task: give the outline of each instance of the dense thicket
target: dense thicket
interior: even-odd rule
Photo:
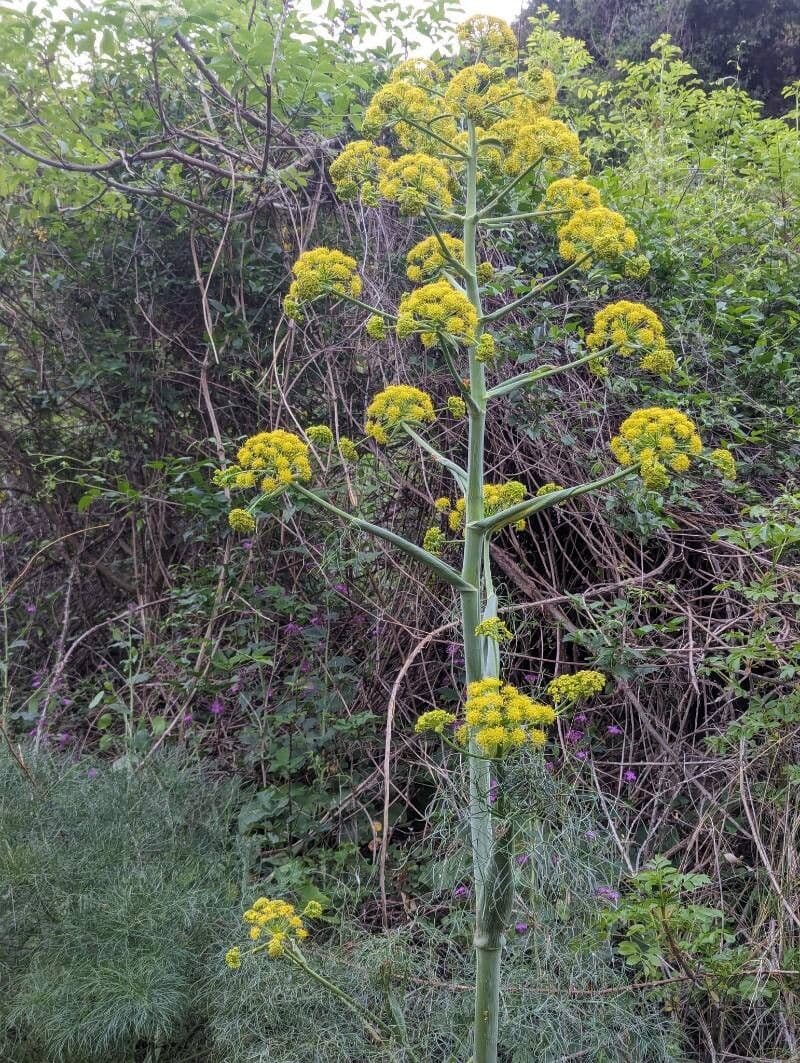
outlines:
[[[586,42],[591,52],[603,66],[610,69],[621,59],[639,61],[647,57],[652,42],[663,34],[669,34],[704,78],[711,81],[725,77],[736,81],[765,104],[769,114],[781,114],[785,108],[782,90],[800,77],[800,0],[599,0],[555,0],[548,6],[559,15],[563,32]],[[537,2],[526,7],[520,22],[522,26],[542,7]]]
[[[376,302],[398,288],[414,229],[389,210],[342,209],[330,193],[325,164],[358,126],[361,106],[405,34],[446,27],[440,11],[426,12],[415,29],[398,17],[388,47],[354,49],[389,12],[330,12],[323,35],[279,7],[245,8],[219,0],[178,17],[113,3],[60,21],[7,15],[0,33],[0,350],[0,451],[2,462],[3,737],[23,760],[46,747],[85,775],[89,750],[101,771],[144,771],[174,746],[211,774],[241,777],[234,822],[248,846],[250,874],[290,890],[321,888],[349,913],[341,940],[386,926],[415,945],[420,977],[460,984],[438,928],[458,930],[458,830],[451,811],[430,806],[432,778],[444,778],[402,726],[424,707],[454,701],[455,617],[442,605],[440,589],[389,552],[291,506],[244,545],[230,539],[210,470],[253,429],[325,419],[359,439],[367,396],[412,369],[434,394],[447,395],[445,375],[415,347],[369,341],[356,314],[335,332],[324,315],[290,326],[279,314],[288,265],[300,250],[323,242],[359,253]],[[552,820],[530,848],[543,932],[508,977],[562,987],[563,1021],[544,1024],[537,1060],[568,1053],[566,1015],[575,1014],[565,984],[591,1000],[593,1059],[634,1050],[608,1042],[609,1031],[648,1027],[650,1058],[791,1058],[797,1053],[799,746],[797,545],[800,541],[798,323],[800,149],[796,117],[762,119],[758,105],[737,86],[709,89],[669,43],[610,79],[592,72],[585,48],[556,34],[545,17],[533,25],[528,44],[558,75],[561,107],[576,121],[605,198],[631,220],[653,265],[649,278],[628,288],[660,311],[681,361],[677,384],[602,381],[581,370],[510,405],[490,444],[497,470],[540,482],[586,479],[631,400],[685,407],[709,439],[733,438],[741,484],[732,495],[707,482],[689,495],[676,486],[660,503],[636,490],[576,505],[526,533],[506,533],[495,546],[504,606],[518,618],[514,665],[521,677],[581,661],[611,674],[614,690],[585,721],[565,721],[551,761],[557,791],[537,790]],[[367,510],[418,537],[441,484],[391,473],[370,457],[352,472]],[[245,1059],[280,1058],[281,1030],[256,1021],[249,992],[224,983],[225,1010],[201,1018]],[[588,298],[566,283],[552,292],[544,314],[577,337],[606,293],[599,281]],[[39,999],[6,1015],[16,1046],[58,1009],[57,985],[26,978]],[[563,359],[568,350],[519,314],[511,366]],[[502,229],[485,250],[516,293],[528,283],[519,244],[511,255]],[[358,941],[360,965],[403,965],[380,931]],[[146,1023],[119,1050],[121,1061],[164,1042]],[[647,906],[652,874],[678,924],[663,926]],[[434,1039],[453,1026],[449,1010],[431,1018],[421,1002],[415,1022]],[[538,997],[529,992],[508,1028],[529,1029]],[[424,841],[434,825],[452,863],[432,861]],[[663,978],[668,984],[618,998],[614,985]],[[15,760],[16,786],[3,801],[12,810],[31,783]],[[322,1017],[304,1059],[334,1043]],[[621,885],[618,920],[609,919],[603,893]],[[665,854],[675,871],[641,872],[655,854]],[[221,897],[220,935],[239,901]],[[332,930],[331,964],[351,956]],[[28,929],[4,950],[36,947]],[[168,1035],[186,1034],[180,1003]],[[80,1042],[77,1059],[109,1059]],[[219,960],[209,943],[203,985]],[[11,906],[30,879],[9,883]],[[526,440],[508,462],[511,433]]]

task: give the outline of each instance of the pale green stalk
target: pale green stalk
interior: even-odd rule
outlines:
[[[476,905],[474,937],[476,968],[474,1025],[474,1063],[497,1063],[501,956],[505,932],[513,902],[513,879],[507,826],[500,821],[495,828],[491,799],[493,761],[472,756],[469,760],[470,793],[469,804]],[[462,577],[473,589],[461,592],[463,634],[466,678],[468,685],[490,675],[499,676],[499,653],[495,647],[485,656],[481,638],[474,633],[483,616],[496,611],[486,533],[481,523],[484,519],[484,446],[487,394],[484,367],[470,347],[470,389],[474,402],[469,409],[469,436],[465,514],[465,538]],[[470,121],[463,231],[466,292],[480,320],[483,316],[477,273],[476,236],[479,214],[477,204],[477,139],[474,126]],[[482,589],[487,599],[483,612]],[[470,752],[477,753],[473,738]]]

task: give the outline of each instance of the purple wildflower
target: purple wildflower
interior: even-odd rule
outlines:
[[[337,583],[333,585],[333,589],[339,593],[343,595],[347,594],[349,589],[347,585],[343,583]]]
[[[31,602],[27,602],[24,607],[26,613],[30,615],[34,614],[36,611],[36,605]]]
[[[632,783],[637,780],[637,773],[634,771],[629,769],[624,772],[622,777],[625,782]]]
[[[606,732],[609,736],[617,736],[622,735],[623,731],[618,725],[611,725],[607,727]]]
[[[489,804],[493,804],[496,802],[498,794],[498,785],[495,779],[490,780],[490,785],[488,797]]]
[[[183,714],[182,720],[183,725],[189,725],[193,723],[193,715],[188,712]]]
[[[530,858],[529,854],[519,854],[516,858],[516,863],[520,866],[524,866],[529,862]]]
[[[303,633],[303,627],[299,624],[293,621],[291,621],[283,626],[283,633],[288,636],[291,636]]]
[[[620,898],[620,892],[608,886],[600,886],[595,891],[595,895],[600,898],[608,901],[612,903],[617,903]]]
[[[576,729],[570,728],[565,735],[566,742],[573,744],[577,743],[584,737],[584,732]]]
[[[575,756],[578,760],[583,761],[587,760],[589,753],[585,750],[580,750],[575,753]]]
[[[590,829],[585,832],[585,837],[589,840],[593,840],[597,838],[597,832]]]
[[[587,713],[579,713],[574,718],[574,722],[579,723],[585,723],[588,719]]]
[[[223,714],[225,710],[225,706],[223,700],[216,694],[209,707],[209,711],[212,715],[219,716]]]
[[[89,780],[93,780],[99,776],[99,770],[94,767],[90,767],[86,773]]]
[[[536,685],[540,678],[540,674],[531,673],[527,673],[523,677],[526,684],[532,685]]]
[[[455,888],[453,892],[453,897],[460,900],[468,898],[470,895],[470,890],[468,886],[462,884]]]
[[[517,922],[514,927],[515,931],[519,934],[525,934],[528,930],[528,924],[524,922]]]

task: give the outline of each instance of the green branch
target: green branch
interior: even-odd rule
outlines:
[[[486,204],[483,208],[479,210],[477,216],[479,220],[487,216],[491,210],[535,169],[543,160],[543,155],[536,160],[524,169]]]
[[[497,310],[483,316],[482,323],[491,322],[522,306],[546,290],[562,278],[577,268],[590,257],[590,252],[577,259],[558,273],[553,275],[540,284],[531,289],[522,296]]]
[[[439,450],[418,433],[407,423],[403,423],[402,428],[417,445],[451,473],[462,492],[465,493],[467,488],[467,474],[465,470],[442,454]]]
[[[532,384],[538,381],[557,374],[580,366],[610,351],[612,347],[608,347],[601,350],[591,352],[567,363],[556,365],[547,364],[529,372],[517,375],[490,389],[487,393],[487,399],[500,397],[518,388]]]
[[[519,221],[534,220],[554,216],[567,215],[571,212],[566,209],[547,208],[549,209],[537,209],[532,211],[481,219],[481,225],[486,228],[494,228],[507,226]]]
[[[447,583],[462,592],[474,591],[474,587],[455,570],[445,562],[430,553],[422,547],[387,529],[362,519],[341,509],[330,502],[299,484],[295,483],[293,488],[298,494],[363,531],[389,542],[415,560],[424,564]]]
[[[484,534],[490,534],[497,531],[511,523],[528,517],[536,513],[568,500],[617,482],[637,472],[638,466],[624,467],[609,475],[590,482],[556,491],[518,503],[491,516],[467,525],[467,528],[472,528]]]

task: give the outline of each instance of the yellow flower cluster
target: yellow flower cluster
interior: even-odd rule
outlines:
[[[249,935],[250,940],[259,943],[248,950],[248,955],[265,951],[270,958],[278,958],[283,956],[289,944],[307,939],[308,933],[303,918],[318,918],[322,913],[322,905],[318,902],[310,900],[300,915],[290,902],[259,897],[243,915],[244,922],[250,926]],[[225,963],[231,970],[241,967],[242,949],[237,946],[229,949],[225,956]]]
[[[457,134],[454,119],[442,113],[440,102],[426,88],[407,80],[398,78],[385,84],[375,93],[365,111],[362,126],[363,133],[368,137],[376,137],[386,126],[391,126],[400,145],[408,151],[441,149],[441,143],[426,131],[426,126],[451,143]]]
[[[525,486],[519,481],[511,480],[495,484],[485,484],[483,489],[484,515],[491,516],[524,500],[527,492]],[[448,498],[438,498],[435,503],[437,511],[447,516],[448,527],[453,532],[459,531],[464,526],[466,503],[462,496],[452,504]],[[525,525],[525,521],[520,521],[514,525],[520,531]]]
[[[598,671],[592,670],[581,670],[574,673],[560,676],[552,680],[546,688],[547,694],[557,707],[564,705],[577,703],[602,692],[606,683],[606,677]]]
[[[378,180],[390,157],[388,149],[366,140],[357,140],[346,145],[329,167],[329,174],[338,198],[343,201],[354,199],[359,196],[364,204],[374,207],[378,202]]]
[[[483,124],[491,112],[493,104],[504,101],[509,95],[508,89],[497,84],[504,81],[503,72],[500,68],[491,67],[484,63],[478,63],[460,70],[450,80],[444,92],[444,104],[447,109],[458,116]]]
[[[554,492],[563,490],[563,486],[554,482],[547,482],[539,487],[536,492],[536,497],[541,497],[550,494]]]
[[[502,19],[487,15],[475,15],[462,22],[457,29],[457,36],[463,48],[476,59],[482,58],[506,64],[513,63],[517,56],[518,48],[517,38],[511,27]]]
[[[550,182],[543,198],[543,205],[548,209],[565,212],[573,214],[580,210],[586,210],[601,206],[601,198],[599,190],[581,178],[567,177]]]
[[[376,395],[368,407],[365,433],[380,444],[388,443],[391,432],[404,423],[415,424],[430,423],[435,420],[434,405],[429,395],[413,386],[405,385],[391,385]]]
[[[621,215],[603,206],[577,210],[557,231],[559,242],[559,253],[567,262],[574,262],[588,256],[582,263],[582,269],[587,270],[597,261],[614,261],[633,251],[637,243],[636,235]]]
[[[308,481],[311,477],[311,469],[308,454],[308,445],[296,435],[281,429],[259,433],[247,439],[237,453],[237,465],[225,470],[223,476],[227,485],[242,489],[256,488],[266,493],[271,493],[296,481]]]
[[[586,336],[587,348],[594,350],[611,346],[621,355],[626,357],[635,353],[641,355],[638,366],[643,370],[666,375],[675,368],[675,355],[667,346],[662,323],[654,311],[640,303],[623,300],[608,305],[595,314],[592,330]]]
[[[495,678],[488,678],[469,684],[465,706],[465,725],[474,738],[479,749],[488,756],[499,757],[508,751],[529,744],[539,748],[546,740],[545,727],[551,725],[557,716],[553,707],[535,702],[512,685]]]
[[[439,556],[442,552],[446,543],[445,536],[439,527],[431,527],[426,530],[423,539],[422,547],[434,556]]]
[[[444,77],[443,71],[432,60],[421,58],[415,58],[401,61],[392,71],[389,77],[388,82],[404,82],[424,88],[430,88],[442,81]]]
[[[302,253],[292,266],[293,280],[284,301],[284,310],[287,316],[296,320],[302,320],[302,306],[326,295],[337,294],[358,297],[362,290],[362,282],[357,272],[357,264],[355,259],[337,250],[322,247]]]
[[[385,320],[381,315],[373,314],[367,320],[365,327],[366,333],[372,338],[378,341],[385,340],[387,333],[387,325]]]
[[[497,357],[498,353],[495,337],[491,334],[487,332],[483,332],[478,339],[476,346],[475,353],[477,361],[486,364],[492,364]]]
[[[247,510],[240,508],[233,508],[228,515],[228,522],[230,527],[235,531],[242,534],[246,534],[255,530],[256,523],[253,517]]]
[[[434,278],[452,260],[462,265],[464,261],[464,246],[463,241],[447,233],[441,233],[441,240],[435,235],[429,236],[413,246],[406,255],[406,275],[414,283],[426,282]]]
[[[474,632],[476,636],[481,636],[490,639],[499,643],[509,641],[513,639],[513,634],[504,621],[497,617],[490,617],[480,622],[476,627]]]
[[[327,425],[314,425],[306,428],[305,433],[312,444],[324,447],[331,447],[334,438],[333,433]]]
[[[712,465],[714,465],[725,479],[732,481],[736,480],[737,470],[735,458],[728,449],[722,448],[716,448],[709,453],[708,458]]]
[[[360,456],[356,446],[352,440],[347,437],[340,436],[338,440],[338,446],[341,457],[344,461],[354,463],[358,461]]]
[[[446,406],[449,413],[455,418],[462,419],[466,416],[467,408],[465,400],[459,396],[449,396],[446,401]]]
[[[455,721],[455,716],[452,714],[443,710],[431,710],[420,715],[416,721],[415,728],[415,733],[433,732],[441,735],[445,727],[451,724]]]
[[[478,321],[477,313],[469,299],[445,279],[430,283],[403,295],[400,301],[396,326],[397,336],[402,339],[418,333],[424,346],[429,348],[436,346],[442,336],[446,336],[465,346],[474,345]]]
[[[493,124],[487,132],[488,136],[501,142],[504,150],[503,169],[510,177],[515,177],[541,160],[542,168],[549,174],[568,174],[572,172],[586,172],[589,163],[581,153],[578,136],[561,121],[544,117],[538,117],[531,121],[520,121],[514,118],[503,119]]]
[[[623,422],[617,435],[611,439],[610,448],[617,461],[623,466],[631,466],[638,463],[641,476],[646,486],[655,490],[666,486],[669,482],[669,470],[681,474],[687,472],[691,464],[691,459],[702,453],[702,442],[694,424],[686,415],[676,409],[659,407],[651,407],[634,412]]]
[[[378,185],[379,194],[384,199],[397,203],[401,214],[406,217],[421,214],[426,207],[448,209],[453,201],[449,190],[450,174],[446,166],[433,156],[420,152],[404,154],[386,165],[383,170]]]

